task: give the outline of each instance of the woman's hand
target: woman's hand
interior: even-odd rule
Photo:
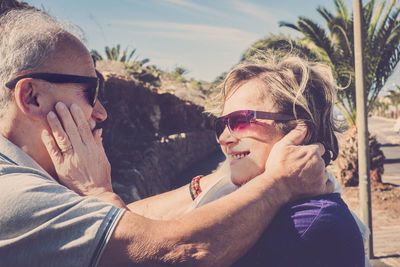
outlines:
[[[92,196],[100,198],[121,207],[125,207],[125,205],[119,197],[112,191],[111,180],[111,167],[103,148],[102,143],[102,129],[97,129],[92,133],[88,123],[78,105],[72,104],[69,110],[64,103],[58,102],[55,107],[60,121],[54,112],[49,112],[47,119],[52,132],[52,136],[47,130],[43,130],[42,135],[42,140],[47,149],[54,166],[60,182],[70,189],[83,196]]]

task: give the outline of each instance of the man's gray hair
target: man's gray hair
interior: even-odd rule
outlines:
[[[0,17],[0,118],[3,114],[12,98],[13,91],[5,86],[6,83],[19,74],[33,72],[38,69],[55,50],[58,40],[67,34],[74,36],[82,41],[82,32],[75,26],[69,23],[62,22],[41,11],[26,9],[19,9],[10,11]]]

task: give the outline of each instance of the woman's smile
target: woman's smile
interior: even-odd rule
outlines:
[[[231,157],[232,161],[239,160],[245,157],[251,153],[248,151],[245,152],[238,152],[230,154],[230,159]]]

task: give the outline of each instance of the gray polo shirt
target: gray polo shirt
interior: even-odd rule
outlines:
[[[32,159],[18,147],[0,135],[0,266],[55,266],[59,267],[66,266],[96,266],[105,247],[112,233],[124,210],[115,207],[98,199],[89,197],[82,197],[57,182]]]

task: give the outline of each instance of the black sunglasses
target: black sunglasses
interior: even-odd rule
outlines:
[[[226,126],[227,126],[232,135],[238,138],[245,137],[251,123],[255,123],[255,119],[265,119],[277,121],[286,121],[295,120],[294,116],[286,114],[260,111],[250,110],[239,110],[218,118],[215,121],[215,134],[218,141]]]
[[[51,73],[35,73],[19,76],[10,81],[5,84],[9,89],[14,89],[17,83],[22,79],[29,78],[38,79],[53,83],[84,83],[88,85],[87,90],[89,103],[94,107],[96,103],[99,93],[99,91],[103,89],[104,85],[104,80],[101,74],[96,70],[97,77],[82,76],[65,74]]]

